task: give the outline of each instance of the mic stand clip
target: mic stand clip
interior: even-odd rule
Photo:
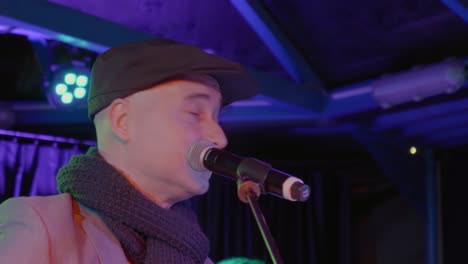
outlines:
[[[275,242],[268,226],[258,202],[258,199],[264,189],[263,185],[255,182],[246,177],[244,178],[238,177],[237,183],[238,189],[238,196],[239,200],[245,203],[249,204],[258,226],[273,263],[274,264],[283,264],[283,262],[280,255]]]

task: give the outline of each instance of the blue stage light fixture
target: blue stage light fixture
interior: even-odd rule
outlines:
[[[66,65],[54,65],[51,69],[50,81],[47,85],[48,90],[47,92],[49,101],[55,108],[74,108],[82,106],[86,106],[86,101],[89,89],[90,69],[81,63],[74,62]]]

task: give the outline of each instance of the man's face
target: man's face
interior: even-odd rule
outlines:
[[[127,117],[129,136],[127,144],[127,168],[136,184],[145,194],[165,200],[182,200],[205,193],[208,189],[211,172],[195,172],[187,165],[186,156],[187,152],[192,143],[202,139],[211,141],[220,148],[224,148],[227,143],[227,138],[217,122],[221,103],[221,95],[217,88],[203,83],[184,80],[176,80],[161,84],[153,88],[134,94],[128,98],[130,103]]]

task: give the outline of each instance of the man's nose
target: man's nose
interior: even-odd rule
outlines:
[[[226,136],[223,130],[217,121],[212,121],[208,127],[206,128],[207,130],[205,134],[206,138],[206,139],[215,144],[217,148],[221,148],[221,149],[227,146],[228,141]]]

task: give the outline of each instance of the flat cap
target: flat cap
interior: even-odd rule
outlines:
[[[207,53],[197,47],[167,39],[154,39],[146,41],[130,43],[112,48],[98,56],[93,66],[88,101],[88,117],[93,120],[95,114],[111,104],[114,99],[126,97],[136,92],[150,88],[162,82],[184,74],[206,74],[214,78],[219,83],[224,105],[256,95],[259,91],[258,82],[240,65],[224,58]]]

